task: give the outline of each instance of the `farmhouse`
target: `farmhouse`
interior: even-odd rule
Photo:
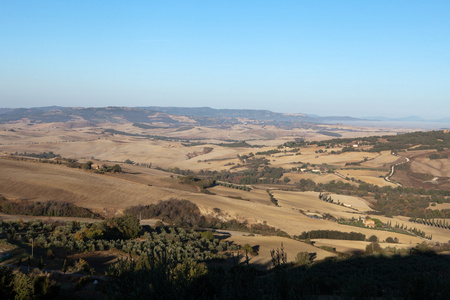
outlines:
[[[96,170],[100,169],[102,167],[98,164],[94,163],[91,165],[91,169]]]
[[[315,219],[323,219],[323,216],[321,214],[315,213],[306,213],[305,215],[310,218]]]
[[[368,220],[367,218],[364,222],[364,224],[366,227],[373,228],[375,227],[375,222],[374,220],[369,218]]]

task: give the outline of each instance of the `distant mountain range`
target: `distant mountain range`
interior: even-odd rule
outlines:
[[[244,123],[262,124],[289,127],[293,126],[298,127],[308,124],[315,124],[327,122],[350,121],[359,119],[348,117],[332,117],[310,116],[303,114],[298,114],[278,113],[267,110],[235,109],[215,109],[207,107],[199,107],[195,108],[183,107],[158,107],[154,106],[146,107],[119,107],[85,108],[52,106],[50,107],[20,108],[13,109],[7,108],[0,108],[0,123],[12,122],[24,119],[32,123],[39,123],[62,122],[73,121],[82,119],[87,122],[98,123],[110,122],[119,123],[132,122],[151,123],[162,122],[170,124],[183,126],[185,122],[173,116],[182,116],[190,118],[189,123],[196,122],[199,126],[230,125]]]
[[[160,122],[182,126],[184,122],[172,116],[182,116],[192,118],[189,122],[192,126],[192,122],[205,126],[224,125],[229,125],[241,123],[252,123],[274,125],[287,127],[296,126],[300,126],[308,124],[315,125],[323,123],[331,123],[365,121],[385,121],[408,122],[450,122],[450,118],[446,118],[437,120],[426,120],[416,116],[412,116],[401,118],[391,118],[380,116],[372,117],[356,118],[348,116],[320,116],[312,114],[288,113],[278,113],[267,110],[237,109],[216,109],[208,107],[159,107],[155,106],[141,107],[119,107],[85,108],[52,106],[48,107],[22,108],[0,108],[0,123],[14,122],[22,119],[26,119],[32,123],[36,123],[65,122],[83,119],[88,122],[96,123],[111,122],[117,123],[132,122],[151,123]]]

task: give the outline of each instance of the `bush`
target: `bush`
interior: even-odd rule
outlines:
[[[309,263],[310,261],[310,256],[308,252],[304,251],[298,253],[295,258],[295,262],[300,265],[304,265]]]

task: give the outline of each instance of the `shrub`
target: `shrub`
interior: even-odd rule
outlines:
[[[310,256],[308,252],[304,251],[298,253],[295,258],[295,262],[300,265],[304,265],[309,263],[310,261]]]

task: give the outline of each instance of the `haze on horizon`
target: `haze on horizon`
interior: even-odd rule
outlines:
[[[450,117],[450,20],[448,16],[450,3],[446,1],[371,2],[361,1],[289,1],[285,2],[265,1],[187,2],[183,1],[155,2],[138,1],[127,3],[104,1],[60,2],[44,1],[8,1],[0,5],[0,107],[80,106],[85,107],[118,106],[174,106],[240,109],[266,109],[277,112],[329,115],[404,117],[414,115],[430,119]]]

